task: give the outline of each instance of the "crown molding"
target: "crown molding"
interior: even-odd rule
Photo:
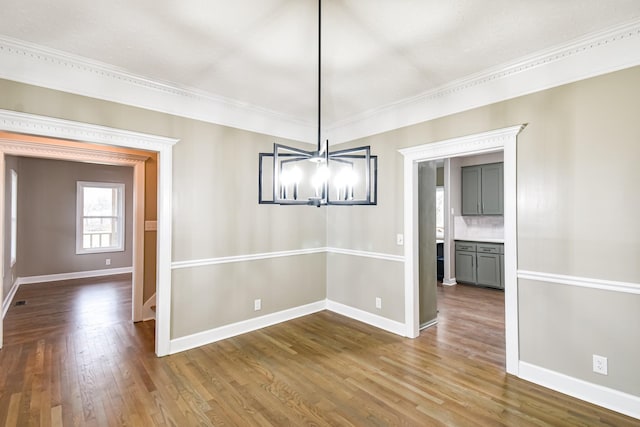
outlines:
[[[640,18],[627,23],[613,27],[455,81],[424,93],[340,120],[327,126],[326,133],[333,143],[341,143],[411,125],[584,79],[634,66],[640,65]],[[314,143],[315,125],[277,112],[231,99],[144,78],[109,65],[34,44],[6,37],[0,35],[0,78],[11,80],[207,122],[299,141]]]
[[[177,143],[178,139],[124,130],[102,126],[82,123],[68,120],[0,109],[0,129],[5,131],[78,141],[127,147],[155,151],[161,151],[163,147],[172,146]]]
[[[409,98],[332,123],[326,132],[333,143],[341,143],[419,123],[566,84],[635,66],[640,65],[640,18],[574,40],[457,80],[437,88]]]
[[[418,161],[425,161],[433,159],[439,159],[450,157],[474,155],[498,151],[503,147],[505,142],[512,140],[527,126],[523,124],[476,134],[463,136],[441,141],[401,149],[397,150],[407,159],[411,162]]]
[[[109,101],[202,121],[299,141],[312,142],[316,131],[315,125],[278,112],[190,88],[184,88],[168,83],[156,81],[133,74],[114,66],[38,45],[4,36],[0,36],[0,78]]]
[[[125,165],[133,166],[137,163],[144,162],[148,157],[126,153],[115,152],[75,147],[69,147],[61,145],[52,145],[32,142],[20,141],[4,138],[0,138],[0,151],[5,154],[19,156],[50,158],[60,158],[61,156],[71,161],[99,163],[100,164]]]

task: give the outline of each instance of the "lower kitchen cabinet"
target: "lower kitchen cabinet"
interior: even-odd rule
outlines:
[[[501,287],[501,276],[500,272],[501,268],[500,261],[500,255],[494,254],[476,253],[477,272],[476,283],[482,286]]]
[[[500,288],[504,288],[503,244],[469,242],[463,241],[456,241],[456,280],[463,283],[469,283],[481,286]]]
[[[476,283],[476,256],[475,252],[456,251],[455,259],[456,271],[456,280],[461,282]]]

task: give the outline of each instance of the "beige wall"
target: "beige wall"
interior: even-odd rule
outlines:
[[[395,235],[403,231],[403,160],[397,149],[524,123],[529,124],[518,138],[517,172],[518,248],[520,269],[640,284],[640,226],[635,213],[640,207],[640,194],[633,186],[639,181],[640,129],[636,124],[640,106],[640,68],[636,67],[344,144],[340,147],[370,145],[379,158],[378,206],[317,209],[257,205],[257,152],[270,150],[271,137],[0,80],[0,107],[180,138],[174,150],[174,261],[278,250],[325,246],[401,255],[404,249],[395,244]],[[520,346],[523,361],[639,396],[637,360],[640,346],[636,316],[640,309],[640,295],[588,289],[548,283],[520,281]],[[267,273],[248,264],[230,269],[221,265],[173,271],[173,337],[254,315],[247,309],[268,282],[276,296],[290,285],[262,281],[260,277],[279,278],[274,265],[266,262]],[[326,276],[307,275],[303,279],[308,295],[326,297],[396,321],[404,320],[403,263],[329,253]],[[590,369],[591,355],[596,351],[609,358],[609,368],[624,374],[594,377]],[[240,316],[209,314],[213,303],[230,297]],[[283,307],[299,305],[302,293],[278,303]],[[297,272],[298,257],[285,258],[286,270]],[[384,297],[383,310],[375,310],[375,295]],[[603,328],[598,320],[607,315],[617,316]],[[250,284],[254,280],[263,287],[257,290]],[[327,224],[326,241],[323,228]]]
[[[640,397],[640,371],[637,364],[640,359],[640,295],[606,291],[520,279],[519,284],[520,314],[521,319],[520,334],[526,338],[521,341],[520,349],[523,359],[535,365],[634,395]],[[608,376],[603,376],[592,372],[592,354],[608,357]]]
[[[395,261],[381,260],[359,256],[330,253],[327,256],[327,277],[326,286],[327,298],[335,302],[384,317],[396,322],[404,323],[404,299],[398,297],[403,295],[403,283],[397,279],[403,275],[404,263]],[[375,305],[375,298],[381,298],[381,308],[377,309]]]
[[[174,270],[172,277],[172,311],[174,318],[171,327],[171,337],[176,338],[186,336],[200,331],[204,328],[210,329],[300,306],[324,300],[326,296],[324,284],[326,280],[326,265],[325,254],[310,254],[291,257],[275,258]],[[254,311],[254,299],[261,299],[261,311]],[[200,298],[192,298],[196,294]]]
[[[133,211],[132,207],[133,181],[133,168],[127,167],[89,164],[66,161],[23,157],[19,157],[18,202],[18,257],[20,261],[17,272],[19,277],[25,277],[116,268],[132,267],[132,231]],[[125,184],[125,251],[76,255],[76,181],[116,182]],[[107,257],[112,261],[110,267],[105,264]]]
[[[173,150],[173,261],[181,261],[320,247],[326,246],[326,210],[299,206],[288,207],[257,204],[257,178],[258,152],[271,150],[276,139],[272,137],[89,98],[7,81],[0,79],[0,108],[165,136],[179,139]],[[175,297],[172,306],[172,338],[178,338],[183,334],[204,331],[235,320],[266,314],[272,310],[296,307],[312,299],[323,300],[326,294],[326,263],[324,254],[309,255],[302,269],[299,256],[288,257],[266,264],[259,261],[243,262],[230,269],[228,265],[221,264],[205,267],[207,279],[201,280],[196,277],[203,267],[174,270],[172,293]],[[228,299],[230,294],[248,310],[235,315],[228,314],[211,315],[212,304],[221,304]],[[262,297],[264,309],[259,312],[253,312],[253,300]],[[277,140],[288,145],[309,146],[292,141]],[[281,275],[287,275],[287,281],[280,280]],[[145,232],[147,240],[153,236]],[[147,294],[145,279],[145,299]]]
[[[399,254],[402,248],[392,246],[396,233],[402,232],[402,157],[396,149],[527,123],[526,127],[517,139],[517,208],[519,269],[640,284],[640,225],[636,213],[640,207],[640,194],[634,187],[640,180],[640,128],[636,124],[640,108],[640,67],[628,69],[355,141],[340,146],[372,145],[372,153],[380,155],[379,178],[384,182],[377,207],[369,210],[345,210],[339,216],[329,212],[328,243],[338,242],[341,247]],[[640,295],[573,287],[567,292],[564,285],[520,281],[520,336],[521,360],[552,370],[639,396],[640,373],[634,360],[640,360],[640,339],[637,316],[640,311]],[[370,275],[369,288],[353,287],[348,265],[341,265],[342,270],[333,271],[329,289],[339,289],[353,300],[370,299],[370,288],[380,288],[400,300],[404,299],[402,271],[393,277]],[[622,373],[613,377],[593,376],[590,359],[594,353],[609,357],[609,368]],[[350,230],[349,225],[358,222],[374,225],[366,233]],[[398,312],[381,314],[393,319],[402,318],[404,305],[396,304]],[[615,313],[615,321],[599,323],[601,318]],[[576,300],[577,304],[561,304],[557,302],[567,297]],[[546,310],[542,322],[538,310],[542,305]]]

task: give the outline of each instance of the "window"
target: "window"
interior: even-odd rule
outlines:
[[[436,239],[444,239],[444,187],[438,186],[436,189]]]
[[[15,170],[11,169],[11,197],[10,204],[11,202],[10,211],[11,224],[10,235],[10,265],[12,268],[15,264],[17,259],[17,197],[18,185],[17,181],[18,177]]]
[[[118,183],[106,183],[77,181],[77,223],[76,254],[90,253],[124,251],[124,184]]]

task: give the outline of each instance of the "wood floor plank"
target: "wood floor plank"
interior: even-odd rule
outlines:
[[[13,426],[39,425],[66,426],[297,426],[304,425],[327,426],[640,426],[640,421],[609,411],[509,376],[504,373],[504,294],[500,291],[463,286],[439,287],[439,323],[412,341],[326,311],[160,359],[154,356],[154,321],[131,324],[131,285],[129,276],[114,277],[21,286],[15,299],[28,301],[26,305],[11,307],[5,319],[5,342],[0,354],[0,425]]]

